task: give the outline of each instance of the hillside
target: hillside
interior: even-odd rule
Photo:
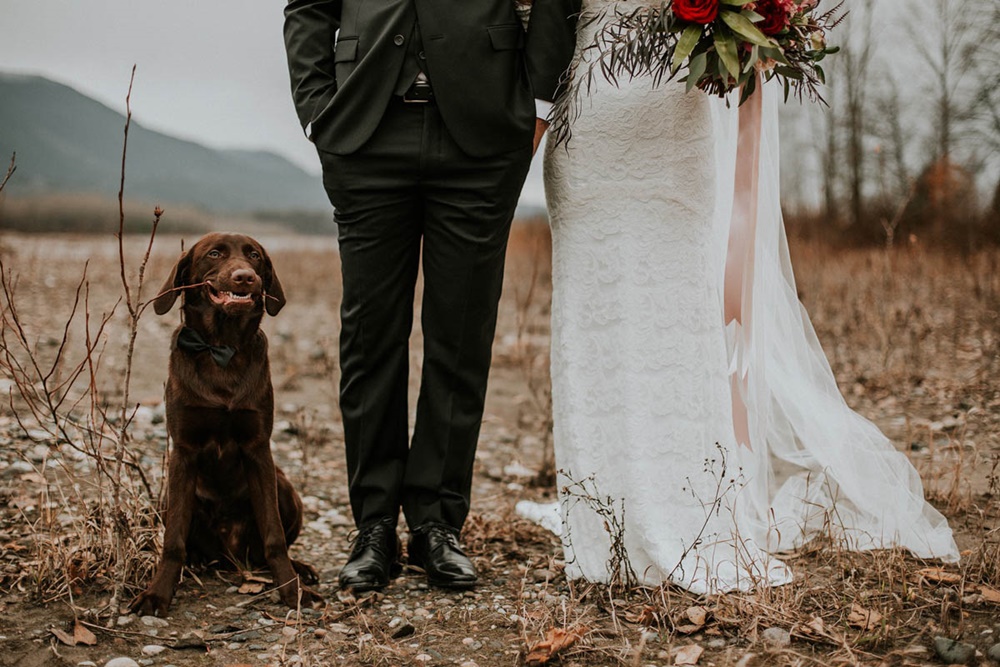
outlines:
[[[12,196],[77,193],[115,194],[118,190],[124,115],[68,87],[41,77],[0,74],[0,158],[5,164],[11,153],[17,151],[17,179],[9,185]],[[132,198],[155,202],[192,204],[213,211],[241,212],[263,210],[327,211],[329,207],[319,176],[311,175],[282,157],[270,152],[214,149],[149,130],[133,117],[129,137],[127,172],[127,194]]]

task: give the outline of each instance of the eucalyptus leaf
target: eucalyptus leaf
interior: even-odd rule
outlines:
[[[777,47],[776,43],[765,35],[747,18],[739,13],[723,10],[720,15],[723,21],[738,35],[752,44],[769,47]]]
[[[706,53],[701,53],[690,60],[688,72],[687,90],[689,91],[694,87],[704,74],[707,68],[708,60]]]
[[[671,72],[675,73],[679,70],[683,63],[693,51],[697,45],[702,35],[702,26],[692,25],[686,29],[677,43],[672,58]]]
[[[780,48],[761,47],[760,52],[761,58],[768,58],[782,64],[789,65],[789,62]]]
[[[740,71],[740,67],[736,41],[730,32],[720,30],[715,32],[713,36],[716,49],[723,64],[727,72],[735,79],[739,77]]]

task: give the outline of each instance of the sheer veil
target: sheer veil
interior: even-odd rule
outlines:
[[[794,549],[822,532],[851,550],[904,547],[917,556],[956,561],[959,553],[945,518],[924,500],[922,483],[915,468],[872,423],[851,409],[843,398],[810,321],[798,298],[780,206],[778,107],[782,103],[780,86],[769,84],[757,88],[760,99],[759,172],[755,213],[737,210],[751,199],[733,204],[741,127],[735,96],[713,103],[717,163],[716,222],[722,271],[739,299],[737,319],[726,308],[726,329],[733,376],[734,406],[746,405],[746,432],[735,454],[746,482],[735,508],[740,532],[771,553]]]

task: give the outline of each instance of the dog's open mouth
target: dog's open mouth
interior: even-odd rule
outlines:
[[[214,303],[222,306],[233,305],[252,305],[256,299],[254,293],[242,293],[230,291],[218,290],[209,284],[208,288],[209,297]]]

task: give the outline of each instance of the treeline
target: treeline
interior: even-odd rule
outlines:
[[[850,14],[833,36],[843,51],[827,60],[827,109],[812,105],[786,110],[784,120],[792,122],[783,147],[787,217],[793,233],[849,244],[920,242],[969,249],[985,243],[1000,243],[1000,0],[914,0],[905,3],[880,0],[846,0]]]

